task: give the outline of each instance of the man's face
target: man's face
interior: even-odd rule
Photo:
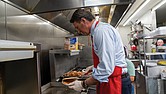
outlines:
[[[164,44],[163,40],[158,40],[157,42],[157,46],[162,46]]]
[[[76,20],[73,24],[76,29],[77,29],[78,33],[80,33],[84,35],[89,35],[90,33],[90,28],[89,30],[88,25],[86,21],[84,20],[85,21],[81,20],[80,22],[76,22]]]

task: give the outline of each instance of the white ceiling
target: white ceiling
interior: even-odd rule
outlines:
[[[153,8],[153,7],[161,1],[163,0],[150,0],[150,2],[139,12],[138,12],[136,16],[131,19],[132,22],[134,22],[142,16],[147,12]],[[120,23],[119,26],[121,26],[125,23],[128,18],[129,20],[129,18],[142,4],[147,0],[136,0],[130,9],[124,17]],[[130,25],[130,23],[126,24],[129,25]]]

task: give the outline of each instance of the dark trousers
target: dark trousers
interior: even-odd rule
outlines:
[[[131,79],[130,81],[130,76],[128,74],[126,77],[122,77],[122,94],[131,94],[132,88]]]

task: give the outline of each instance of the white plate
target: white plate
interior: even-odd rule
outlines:
[[[63,78],[62,80],[62,84],[67,85],[73,82],[79,78],[77,77],[71,77],[67,78]]]

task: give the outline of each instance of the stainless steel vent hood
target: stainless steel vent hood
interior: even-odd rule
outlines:
[[[28,11],[29,14],[36,14],[40,16],[58,26],[72,33],[75,33],[75,30],[71,23],[69,21],[71,17],[71,16],[75,10],[75,9],[80,8],[90,8],[90,9],[95,6],[98,6],[100,10],[102,10],[99,15],[100,15],[100,20],[103,21],[108,22],[108,19],[110,15],[110,11],[111,5],[116,5],[114,13],[116,13],[116,15],[111,17],[112,21],[110,21],[110,24],[114,25],[114,27],[124,12],[127,8],[129,4],[133,3],[136,0],[3,0],[9,4],[13,5],[20,9]],[[107,8],[102,8],[105,6]],[[117,8],[119,9],[116,9]]]

